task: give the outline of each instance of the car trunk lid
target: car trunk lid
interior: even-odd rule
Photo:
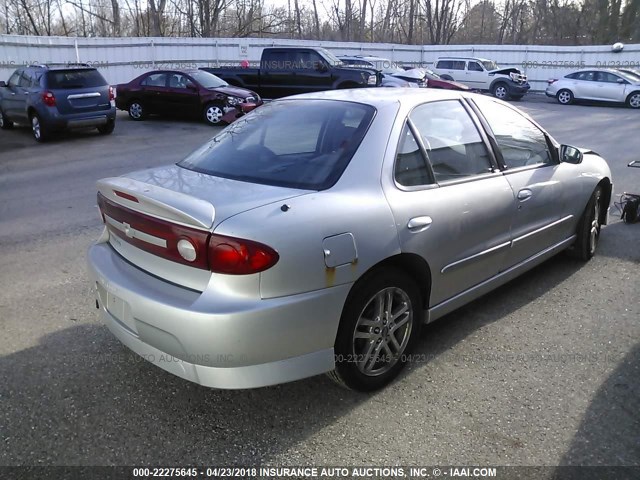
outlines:
[[[303,194],[308,191],[236,181],[195,172],[174,165],[135,173],[125,177],[106,178],[98,182],[98,201],[109,235],[109,243],[126,260],[144,270],[169,282],[199,291],[203,291],[211,277],[206,250],[212,232],[223,220],[248,210]],[[179,253],[178,242],[182,239],[188,240],[194,248],[194,260],[187,260]]]

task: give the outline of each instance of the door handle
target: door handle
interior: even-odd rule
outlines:
[[[432,218],[428,216],[418,216],[420,217],[415,217],[409,220],[407,227],[409,230],[415,233],[423,231],[427,229],[432,223]]]
[[[521,201],[525,201],[532,197],[533,193],[530,189],[523,189],[518,192],[517,198]]]

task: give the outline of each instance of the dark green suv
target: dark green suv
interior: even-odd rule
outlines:
[[[0,128],[9,129],[16,123],[31,125],[34,138],[40,142],[47,140],[56,131],[80,128],[97,128],[101,134],[110,134],[114,131],[116,114],[114,90],[96,69],[85,64],[72,64],[63,66],[43,65],[35,65],[18,68],[10,78],[8,82],[0,81]]]

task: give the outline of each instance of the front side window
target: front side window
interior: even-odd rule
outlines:
[[[10,78],[8,82],[8,85],[12,87],[14,87],[18,86],[20,80],[21,72],[22,71],[16,71]]]
[[[458,100],[451,100],[424,104],[414,109],[409,118],[418,132],[422,140],[436,180],[440,182],[461,179],[467,177],[491,172],[491,162],[487,148],[472,119]]]
[[[350,102],[322,100],[280,100],[268,104],[241,118],[178,164],[182,167],[207,174],[246,182],[312,190],[323,190],[331,187],[340,177],[358,148],[375,114],[375,109],[371,106]]]
[[[622,80],[620,79],[622,78],[614,74],[607,72],[596,72],[596,81],[608,83],[618,83],[618,80]]]
[[[468,70],[471,71],[475,71],[482,72],[483,70],[482,66],[478,63],[474,61],[469,61],[468,64]]]
[[[509,169],[533,165],[551,164],[553,160],[545,134],[531,121],[515,110],[484,97],[479,97],[473,100],[480,108],[484,117],[493,132],[505,163]]]

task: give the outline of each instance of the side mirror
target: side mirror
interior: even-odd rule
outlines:
[[[0,81],[0,88],[5,87],[7,87],[7,85],[5,81]]]
[[[574,164],[580,164],[583,159],[583,155],[581,151],[577,148],[572,146],[566,145],[562,145],[560,148],[560,158],[562,162]]]
[[[624,79],[618,78],[617,81],[618,84],[624,84],[627,82]]]

